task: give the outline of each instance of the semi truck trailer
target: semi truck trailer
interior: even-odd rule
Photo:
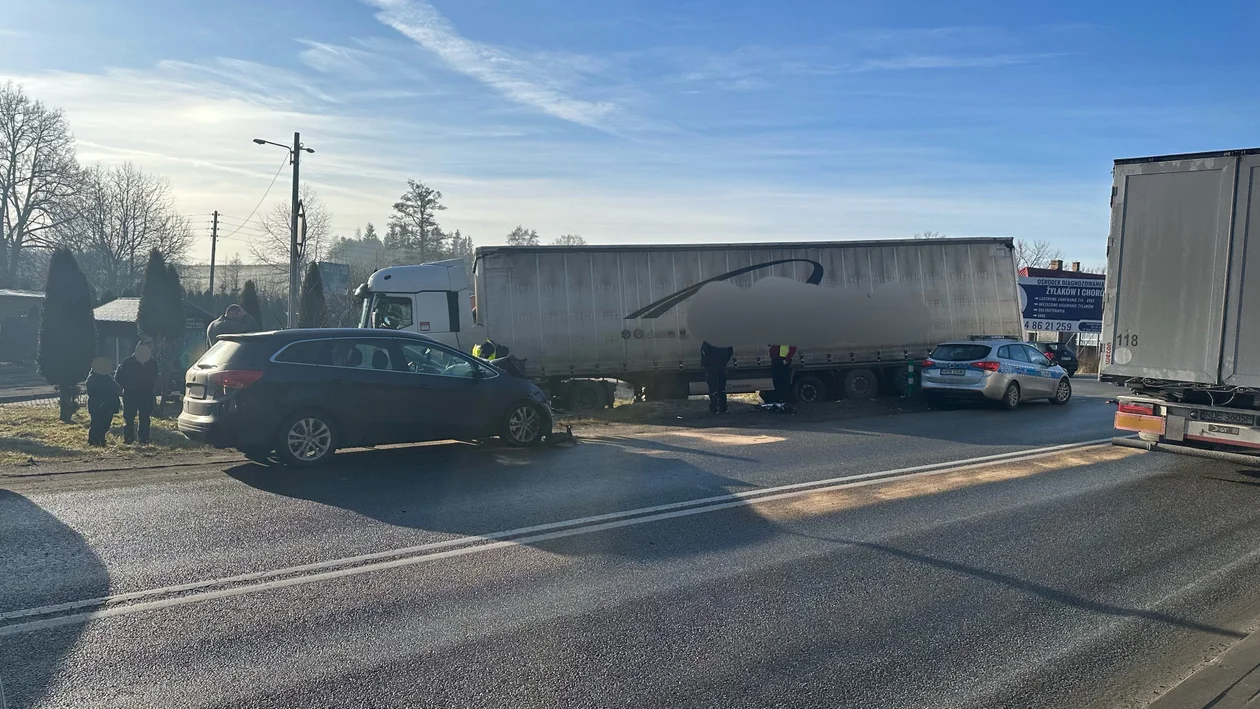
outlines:
[[[699,352],[706,332],[732,341],[712,343],[735,348],[728,370],[728,393],[771,390],[768,345],[797,345],[792,384],[796,398],[805,403],[840,397],[867,398],[882,392],[907,392],[915,366],[941,341],[976,335],[1018,335],[1021,319],[1012,241],[1002,238],[954,238],[921,240],[638,246],[510,246],[477,248],[471,280],[461,259],[379,269],[356,292],[364,300],[360,325],[417,331],[467,352],[486,339],[507,350],[521,370],[565,408],[582,411],[611,405],[616,381],[626,382],[652,400],[707,393]]]
[[[1115,428],[1139,438],[1116,439],[1119,444],[1234,460],[1239,454],[1260,452],[1260,242],[1250,243],[1260,226],[1260,149],[1250,149],[1115,160],[1099,378],[1124,386],[1129,391],[1118,397]]]

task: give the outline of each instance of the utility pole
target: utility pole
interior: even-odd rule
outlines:
[[[301,152],[314,153],[313,149],[301,145],[300,132],[294,132],[293,147],[254,137],[253,142],[260,145],[271,145],[283,148],[289,151],[292,170],[291,223],[289,261],[288,298],[288,328],[296,327],[298,292],[300,281],[299,252],[299,228],[298,224],[300,207],[299,190],[299,178],[300,158]]]
[[[209,290],[211,299],[210,301],[213,305],[216,257],[217,235],[217,230],[219,214],[217,210],[213,212],[212,233],[212,244],[209,274]]]
[[[291,153],[292,171],[291,224],[290,265],[288,296],[288,328],[296,328],[297,320],[296,316],[299,282],[300,277],[298,255],[299,172],[300,158],[302,149],[299,132],[295,132]]]

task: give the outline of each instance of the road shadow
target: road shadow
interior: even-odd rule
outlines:
[[[637,439],[609,440],[556,448],[516,449],[501,446],[451,443],[381,450],[343,452],[326,466],[311,471],[249,463],[228,467],[226,474],[246,485],[269,493],[339,508],[388,524],[448,535],[477,536],[532,526],[731,494],[754,487],[744,481],[705,470],[674,455],[680,453],[707,454],[719,461],[757,462],[751,458],[716,454],[684,446]],[[564,545],[564,554],[616,554],[633,558],[662,554],[687,555],[753,542],[775,530],[747,507],[732,512],[745,518],[748,528],[764,532],[701,540],[686,548],[638,543],[621,534],[584,534],[585,543]]]
[[[106,567],[82,536],[26,497],[0,488],[0,608],[0,614],[72,600],[98,598],[109,594],[110,582]],[[8,709],[34,706],[46,696],[65,657],[75,646],[87,626],[82,623],[10,634],[6,630],[25,621],[21,619],[2,619],[0,623],[0,676]]]
[[[1207,633],[1235,640],[1247,637],[1246,633],[1207,624],[1169,614],[1096,601],[1083,596],[1007,574],[909,551],[890,545],[853,539],[835,538],[808,534],[781,528],[782,532],[796,536],[871,551],[946,571],[965,575],[973,578],[1002,586],[1059,604],[1103,615],[1139,619],[1161,623],[1184,629]]]

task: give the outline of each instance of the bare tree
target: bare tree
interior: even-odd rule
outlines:
[[[1049,241],[1039,240],[1031,242],[1021,239],[1014,239],[1014,246],[1017,268],[1047,268],[1051,262],[1062,258],[1061,251],[1053,247]]]
[[[394,213],[390,219],[390,228],[398,243],[390,245],[394,248],[400,248],[417,253],[420,262],[424,262],[440,251],[443,243],[448,237],[440,228],[435,217],[436,212],[447,209],[441,202],[442,196],[441,192],[415,180],[408,180],[408,191],[393,205]]]
[[[30,248],[49,248],[55,245],[51,237],[52,229],[57,225],[56,204],[75,192],[77,167],[73,139],[63,113],[28,97],[18,85],[8,82],[0,86],[0,287],[10,285],[17,276],[23,250]]]
[[[946,238],[946,235],[940,232],[934,231],[922,231],[914,234],[913,239],[935,239]]]
[[[251,254],[260,262],[287,274],[289,265],[291,232],[291,202],[287,199],[275,204],[260,220],[264,234],[250,243]],[[300,189],[300,199],[305,217],[299,221],[299,230],[305,229],[305,248],[299,252],[299,266],[302,270],[310,263],[320,260],[325,244],[330,241],[332,234],[332,216],[314,189],[304,183]]]
[[[553,240],[551,245],[562,246],[577,246],[584,245],[587,243],[582,236],[575,234],[565,234]]]
[[[540,238],[536,230],[524,229],[520,224],[506,236],[506,242],[508,245],[521,246],[536,246],[540,244]]]
[[[224,273],[225,277],[220,280],[219,287],[219,293],[223,295],[229,294],[236,294],[241,289],[241,276],[243,265],[239,253],[236,253],[224,268]]]
[[[59,241],[80,253],[83,268],[94,288],[118,292],[138,284],[151,250],[157,249],[167,261],[178,261],[184,256],[193,238],[189,221],[176,210],[167,181],[162,177],[145,172],[131,163],[108,169],[98,165],[81,172],[78,193],[54,211],[60,223],[57,232]]]

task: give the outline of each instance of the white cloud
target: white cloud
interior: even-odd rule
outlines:
[[[567,71],[582,71],[590,68],[592,60],[576,55],[543,55],[541,60],[518,56],[504,49],[467,39],[459,34],[452,24],[431,5],[423,0],[365,0],[378,9],[378,19],[436,55],[450,68],[488,85],[515,101],[538,109],[557,118],[589,127],[608,130],[613,128],[620,109],[612,102],[582,100],[568,95],[555,70],[558,66]]]
[[[364,61],[371,55],[363,50],[305,39],[299,39],[298,42],[306,47],[298,56],[307,66],[323,73],[347,75],[358,78],[370,77],[374,74]]]

